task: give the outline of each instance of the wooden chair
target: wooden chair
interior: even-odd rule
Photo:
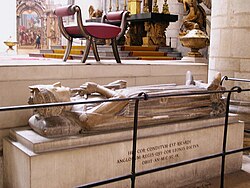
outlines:
[[[85,63],[89,53],[91,45],[93,50],[96,61],[101,61],[97,50],[96,39],[111,39],[112,49],[117,63],[121,63],[117,46],[117,40],[124,35],[126,28],[128,13],[127,11],[111,12],[105,15],[103,15],[101,23],[93,22],[82,23],[81,10],[79,6],[75,5],[68,5],[70,6],[60,7],[56,8],[54,12],[58,18],[59,28],[63,36],[68,40],[67,47],[62,61],[66,61],[68,58],[72,47],[72,43],[74,38],[86,38],[86,48],[82,58],[80,62]],[[77,25],[70,25],[66,26],[63,22],[63,17],[74,16],[76,13]],[[111,24],[116,24],[119,23],[119,26]]]

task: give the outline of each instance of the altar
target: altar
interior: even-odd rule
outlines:
[[[158,2],[156,1],[152,2],[152,0],[144,0],[143,2],[140,0],[129,0],[128,2],[124,1],[125,2],[117,1],[113,5],[110,0],[109,5],[109,10],[104,10],[109,12],[114,11],[118,11],[125,10],[129,11],[130,15],[127,19],[127,30],[125,35],[123,39],[119,40],[118,43],[122,45],[137,46],[152,46],[163,47],[167,46],[166,43],[166,37],[165,32],[170,22],[176,22],[178,19],[178,15],[170,14],[167,1],[166,0],[162,6],[162,12],[159,11]],[[87,19],[86,22],[101,22],[101,16],[92,17],[90,13],[90,19]],[[103,41],[99,41],[100,45],[104,43]],[[112,22],[112,24],[118,24],[119,23]],[[112,9],[116,6],[116,10]]]
[[[149,46],[158,46],[162,47],[167,46],[166,44],[166,40],[165,31],[169,25],[170,22],[174,22],[178,20],[178,15],[159,13],[147,12],[149,13],[144,13],[134,14],[129,18],[128,19],[129,25],[129,29],[127,33],[126,44],[129,45],[142,46],[140,45]]]

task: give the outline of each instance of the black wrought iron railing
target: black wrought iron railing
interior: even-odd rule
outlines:
[[[228,121],[229,115],[229,110],[231,95],[233,93],[249,92],[250,89],[243,89],[238,86],[234,86],[230,90],[216,91],[203,91],[192,93],[187,92],[183,93],[168,94],[156,95],[149,95],[146,93],[140,93],[138,96],[130,98],[113,99],[90,101],[73,102],[51,103],[31,105],[24,105],[14,106],[0,107],[0,112],[5,111],[9,111],[29,109],[49,107],[62,106],[74,105],[78,104],[97,103],[107,102],[124,101],[135,101],[134,115],[133,136],[132,149],[131,172],[122,176],[119,176],[95,182],[77,186],[79,188],[86,188],[95,187],[125,180],[130,179],[131,181],[131,188],[135,188],[135,183],[136,178],[140,176],[165,170],[182,166],[198,162],[215,158],[221,157],[221,161],[220,188],[224,188],[225,163],[226,156],[237,153],[245,151],[250,150],[250,147],[244,147],[239,149],[231,150],[226,150],[227,144]],[[143,100],[149,100],[154,98],[167,97],[189,96],[191,95],[214,94],[217,93],[223,93],[225,96],[227,93],[226,102],[226,109],[224,125],[223,138],[223,143],[221,152],[201,157],[170,164],[163,166],[146,170],[140,171],[136,171],[136,158],[137,142],[138,122],[139,102]],[[228,78],[226,75],[221,81],[221,86],[225,80],[245,82],[250,82],[250,80],[244,79],[232,78]],[[250,133],[250,130],[244,130],[245,133]]]

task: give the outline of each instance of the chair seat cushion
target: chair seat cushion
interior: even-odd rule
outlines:
[[[114,38],[118,35],[121,30],[121,28],[117,26],[109,24],[102,23],[98,23],[90,22],[89,23],[85,23],[84,26],[85,29],[88,34],[96,38],[103,39],[109,39]]]
[[[80,30],[78,26],[66,26],[65,29],[70,36],[74,38],[82,38],[85,36],[82,35]]]

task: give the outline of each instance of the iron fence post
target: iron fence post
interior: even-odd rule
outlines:
[[[134,115],[134,119],[133,134],[133,138],[132,155],[132,163],[131,176],[132,174],[131,179],[131,188],[135,188],[136,171],[136,159],[137,137],[138,121],[138,116],[139,102],[140,98],[137,98],[135,101]],[[144,96],[144,100],[146,100],[148,99],[148,95],[146,93],[142,92],[143,93],[139,93],[138,96],[139,97],[143,95]]]
[[[240,87],[236,86],[232,88],[229,92],[227,96],[226,109],[224,128],[223,139],[222,155],[221,168],[221,177],[220,188],[224,188],[224,180],[225,164],[226,151],[227,141],[228,124],[229,112],[229,108],[231,95],[233,91],[237,90],[238,94],[239,93],[243,90]]]

